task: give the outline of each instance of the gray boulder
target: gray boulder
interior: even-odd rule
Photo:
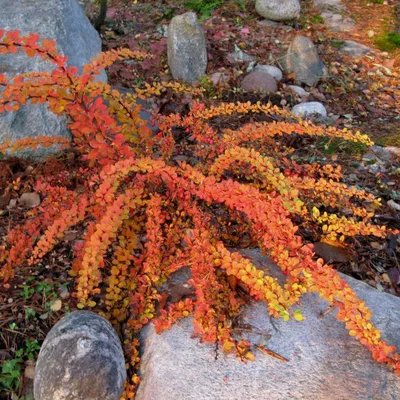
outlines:
[[[387,162],[393,162],[397,160],[400,160],[400,147],[391,146],[383,147],[376,145],[371,148],[371,149],[375,154],[383,160]]]
[[[256,0],[256,5],[255,5],[257,13],[263,17],[275,21],[283,21],[292,20],[296,18],[299,14],[301,9],[299,0]]]
[[[295,78],[296,84],[306,84],[310,86],[314,85],[323,77],[327,75],[327,70],[320,58],[316,47],[309,38],[302,36],[296,36],[291,43],[286,55],[283,60],[283,66],[287,73],[295,73]]]
[[[282,80],[283,76],[282,72],[278,67],[270,65],[267,65],[257,64],[254,69],[254,71],[260,71],[265,72],[272,76],[273,77],[278,81]]]
[[[83,65],[88,62],[101,51],[101,39],[84,14],[82,8],[76,0],[1,0],[0,28],[7,30],[19,30],[23,36],[33,32],[41,35],[41,39],[57,40],[57,50],[62,54],[68,57],[68,65],[75,66],[81,69]],[[70,138],[70,134],[66,127],[65,119],[56,116],[49,111],[45,105],[28,105],[15,112],[0,114],[0,143],[9,138],[12,142],[22,138],[41,136],[58,136]],[[29,58],[22,53],[0,55],[0,72],[9,77],[25,72],[38,71],[50,71],[54,69],[53,65],[48,62],[44,62],[39,58]],[[42,149],[35,152],[29,151],[19,154],[38,157],[55,151],[56,149],[46,150]],[[101,80],[106,80],[105,73]]]
[[[35,400],[119,400],[123,390],[123,385],[126,378],[126,371],[124,358],[119,338],[109,322],[95,313],[87,311],[77,311],[61,319],[49,332],[41,348],[35,370],[34,389]]]
[[[266,72],[262,71],[256,71],[247,75],[243,80],[241,84],[241,88],[246,92],[261,92],[272,93],[277,91],[277,83],[276,79]]]
[[[323,119],[327,117],[327,113],[326,109],[322,103],[318,102],[304,102],[306,103],[301,103],[294,106],[291,111],[293,115],[304,118],[316,119],[317,120]]]
[[[369,53],[373,50],[369,47],[354,41],[350,40],[346,40],[340,50],[346,53],[350,56],[356,58]]]
[[[332,31],[337,32],[349,32],[355,29],[356,25],[355,21],[351,18],[345,16],[340,13],[333,12],[329,11],[321,12],[321,17],[323,18],[325,23]]]
[[[190,320],[180,322],[169,331],[157,335],[151,325],[143,331],[143,354],[141,364],[142,379],[136,400],[169,400],[174,399],[197,400],[240,400],[244,399],[297,400],[342,400],[346,399],[363,400],[381,399],[392,400],[400,398],[400,379],[386,367],[373,360],[369,351],[348,334],[343,324],[337,321],[333,311],[321,318],[320,314],[327,310],[327,303],[315,293],[309,293],[302,297],[301,311],[307,320],[300,322],[293,320],[287,322],[269,317],[267,308],[262,303],[256,303],[248,307],[243,314],[242,333],[251,328],[252,334],[248,338],[251,342],[261,344],[290,361],[284,362],[264,355],[257,350],[255,362],[242,363],[234,357],[216,353],[214,345],[201,343],[190,337],[193,331]],[[400,298],[380,292],[361,282],[342,275],[372,310],[374,323],[382,330],[383,338],[393,345],[400,346],[398,323],[400,316]],[[244,254],[252,259],[256,265],[282,280],[284,279],[279,269],[257,250],[245,250]]]
[[[176,16],[170,22],[168,33],[168,62],[173,78],[179,80],[190,83],[197,80],[206,73],[207,63],[207,53],[204,33],[202,28],[197,19],[196,13],[189,12],[184,14]]]
[[[355,21],[351,18],[346,16],[346,8],[343,3],[339,0],[314,0],[315,5],[321,12],[321,16],[324,20],[325,24],[333,31],[338,32],[345,32],[352,31],[356,26]]]

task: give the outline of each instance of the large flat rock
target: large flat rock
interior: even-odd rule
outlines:
[[[287,363],[266,356],[258,352],[256,361],[243,364],[233,356],[221,355],[215,360],[215,346],[199,343],[197,339],[191,339],[192,328],[189,320],[181,322],[170,331],[157,335],[151,325],[143,332],[143,355],[141,372],[143,379],[138,391],[137,400],[241,400],[245,399],[258,400],[263,399],[328,400],[394,400],[400,398],[400,379],[386,367],[374,361],[369,352],[353,338],[349,336],[342,323],[336,320],[333,311],[320,319],[320,313],[326,311],[328,304],[313,293],[304,296],[300,307],[307,320],[300,322],[293,320],[287,322],[277,319],[271,320],[264,304],[255,304],[247,308],[243,321],[254,326],[253,332],[267,332],[271,337],[266,346],[273,351],[288,359]],[[374,312],[373,320],[382,331],[384,339],[395,345],[400,346],[399,322],[400,318],[400,299],[388,294],[382,293],[361,282],[349,277],[345,277],[359,295]],[[259,267],[270,270],[273,275],[282,278],[278,268],[256,250],[248,250],[243,253],[252,259]],[[251,340],[263,342],[266,336],[253,334]]]
[[[84,14],[83,9],[76,0],[1,0],[0,28],[6,30],[19,30],[23,36],[32,32],[40,35],[42,39],[56,40],[58,52],[68,57],[68,65],[76,66],[80,69],[101,51],[101,39]],[[65,119],[55,116],[43,105],[29,105],[16,112],[0,114],[0,143],[9,137],[12,142],[22,138],[38,136],[52,136],[71,137],[66,127]],[[0,73],[10,77],[26,72],[39,71],[50,71],[54,69],[54,65],[42,61],[39,57],[30,58],[21,52],[14,54],[0,55]],[[44,151],[35,153],[29,152],[25,155],[39,156],[48,152]],[[106,79],[105,74],[102,79]]]

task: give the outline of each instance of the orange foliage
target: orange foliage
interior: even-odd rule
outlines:
[[[275,317],[303,319],[293,307],[307,291],[318,291],[320,296],[338,308],[337,318],[344,323],[349,332],[371,351],[376,361],[385,362],[400,374],[400,358],[393,347],[381,340],[379,331],[371,324],[371,312],[333,268],[314,256],[312,244],[306,244],[298,234],[294,219],[304,225],[316,223],[329,240],[357,235],[386,236],[385,228],[370,223],[373,213],[369,204],[381,204],[368,192],[344,185],[340,168],[329,165],[301,165],[289,159],[291,150],[271,141],[272,137],[292,134],[314,136],[329,135],[368,144],[372,143],[366,135],[315,125],[291,116],[289,112],[268,104],[255,103],[222,104],[208,109],[196,101],[188,115],[157,116],[161,133],[153,136],[140,117],[133,95],[124,95],[93,79],[106,66],[121,57],[144,58],[144,54],[121,50],[103,54],[85,67],[81,76],[76,69],[67,67],[65,58],[57,54],[53,42],[44,41],[39,46],[37,36],[21,37],[18,32],[0,32],[0,53],[22,50],[29,56],[38,56],[53,63],[56,67],[52,73],[25,74],[9,80],[1,76],[1,81],[6,87],[0,97],[0,111],[14,110],[27,102],[46,102],[53,113],[66,115],[73,138],[71,145],[87,164],[87,168],[79,171],[85,182],[76,192],[54,184],[57,179],[45,177],[38,181],[36,189],[45,198],[40,207],[31,212],[31,218],[21,226],[12,229],[0,246],[0,276],[6,280],[27,262],[32,264],[46,257],[69,227],[80,225],[85,228],[83,240],[76,248],[71,274],[76,277],[76,296],[80,307],[97,307],[93,295],[105,293],[107,317],[112,321],[127,321],[125,349],[130,359],[132,378],[126,385],[125,398],[132,398],[139,379],[135,372],[139,364],[137,332],[152,320],[158,332],[171,327],[177,320],[192,315],[195,332],[202,340],[218,344],[225,352],[233,352],[243,359],[253,359],[250,343],[236,341],[232,336],[231,320],[240,313],[244,302],[237,289],[238,285],[257,301],[265,301],[270,314]],[[287,278],[284,285],[257,268],[250,260],[227,248],[223,240],[224,221],[215,222],[214,207],[227,211],[282,270]],[[161,287],[172,274],[186,266],[190,269],[194,294],[166,306]],[[236,114],[262,113],[274,116],[278,121],[245,125],[236,130],[218,131],[209,124],[213,117]],[[174,162],[171,156],[186,146],[198,158],[196,166]],[[346,207],[350,212],[346,217],[321,211],[333,202],[340,207]],[[26,141],[10,145],[16,150],[29,144],[55,144],[57,139],[40,139],[34,143]],[[185,138],[178,144],[174,138],[173,129],[179,126],[185,128]],[[146,87],[147,93],[156,93],[167,85]],[[168,85],[180,92],[182,85]],[[283,157],[273,157],[280,149]]]

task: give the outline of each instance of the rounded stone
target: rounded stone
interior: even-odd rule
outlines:
[[[49,332],[41,348],[35,370],[34,391],[34,400],[119,400],[123,390],[123,385],[126,378],[125,361],[120,341],[115,331],[109,322],[95,313],[88,311],[76,311],[62,318]]]
[[[269,74],[265,72],[261,71],[256,71],[249,74],[244,78],[242,82],[241,87],[245,92],[264,92],[271,93],[276,92],[278,87],[276,79]]]
[[[306,102],[295,105],[292,109],[292,114],[298,117],[314,119],[323,119],[327,117],[327,113],[326,109],[322,103],[318,102]]]
[[[257,0],[255,5],[257,13],[263,17],[269,19],[269,20],[280,21],[294,20],[299,14],[301,9],[299,0]]]
[[[288,88],[294,93],[300,97],[304,97],[309,95],[309,94],[306,90],[299,86],[293,85],[289,85]]]
[[[283,76],[282,72],[278,67],[270,65],[265,65],[259,64],[255,66],[254,71],[260,71],[265,72],[272,76],[273,77],[278,81],[282,80]]]

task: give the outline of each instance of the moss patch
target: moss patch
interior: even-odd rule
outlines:
[[[400,48],[400,33],[396,32],[387,32],[380,35],[376,38],[375,43],[378,48],[383,51],[392,52]]]
[[[381,138],[376,139],[376,144],[382,146],[391,146],[400,147],[400,133],[396,133],[398,134],[389,135],[380,137]]]
[[[317,148],[325,154],[329,155],[340,152],[349,155],[360,155],[364,154],[367,150],[367,146],[365,144],[358,142],[345,141],[345,140],[338,138],[322,137],[318,137],[316,144]]]

